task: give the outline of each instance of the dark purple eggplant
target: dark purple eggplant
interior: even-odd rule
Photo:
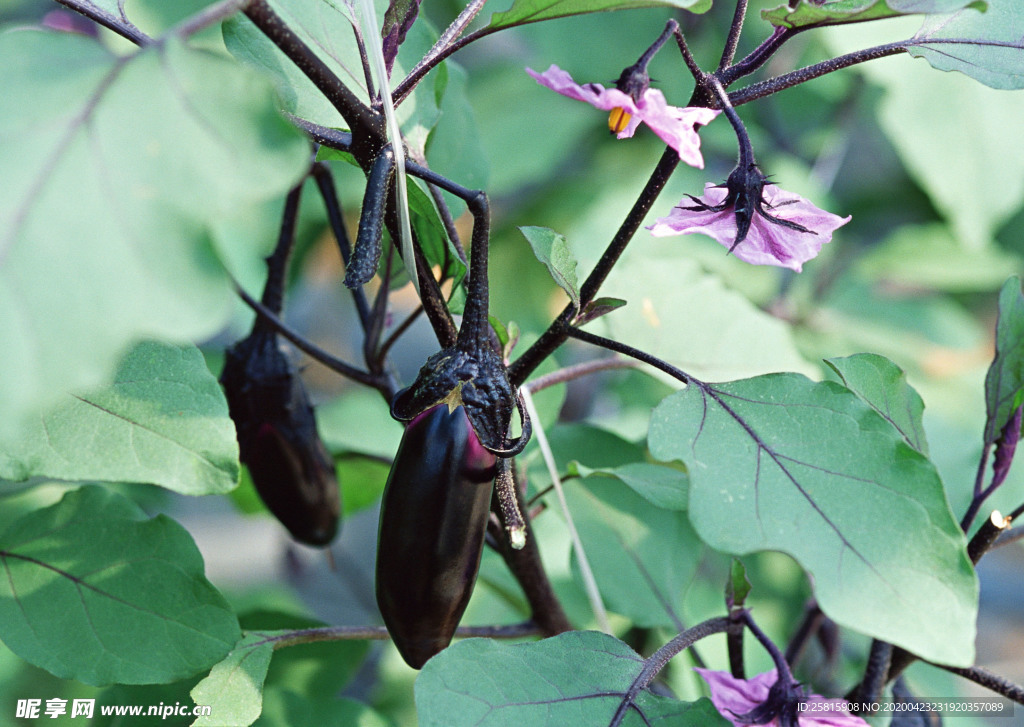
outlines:
[[[340,516],[340,494],[333,461],[320,439],[309,397],[293,365],[279,348],[277,333],[257,325],[251,335],[228,350],[221,380],[229,406],[230,415],[236,426],[241,460],[248,468],[259,496],[271,512],[298,541],[315,546],[327,546],[337,533]]]
[[[415,417],[406,428],[383,494],[376,568],[376,598],[385,623],[403,659],[414,668],[421,668],[426,661],[449,645],[470,598],[479,567],[489,513],[496,458],[481,445],[462,405],[451,411],[444,402]]]

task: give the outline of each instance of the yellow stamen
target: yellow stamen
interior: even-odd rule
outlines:
[[[631,116],[629,112],[619,106],[611,110],[608,122],[610,132],[614,134],[621,133],[628,126]]]

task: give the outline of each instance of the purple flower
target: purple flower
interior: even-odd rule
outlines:
[[[738,166],[725,185],[706,184],[704,197],[699,198],[688,195],[692,203],[683,200],[668,216],[658,219],[648,229],[656,236],[701,233],[709,236],[726,247],[740,259],[751,264],[786,267],[801,272],[803,263],[815,257],[824,243],[830,242],[834,230],[848,222],[852,217],[843,218],[820,209],[799,196],[781,189],[766,180],[755,165],[745,170]]]
[[[589,83],[581,86],[575,83],[569,73],[552,64],[546,72],[539,73],[527,68],[527,72],[541,84],[565,96],[588,103],[601,110],[610,111],[609,128],[619,139],[632,137],[642,120],[667,144],[677,151],[681,160],[694,167],[703,168],[703,159],[700,152],[700,140],[694,126],[707,124],[719,114],[719,110],[697,107],[682,108],[668,105],[662,93],[647,86],[645,73],[642,77],[635,73],[627,87],[629,92],[615,88],[605,89],[601,84]]]
[[[849,713],[845,699],[827,699],[819,695],[806,695],[794,684],[782,685],[775,670],[761,674],[747,680],[734,678],[731,673],[695,668],[709,685],[712,701],[719,713],[737,727],[758,724],[779,727],[868,727],[864,719]]]

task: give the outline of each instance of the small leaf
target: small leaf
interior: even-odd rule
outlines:
[[[524,226],[519,228],[530,244],[536,257],[546,266],[553,279],[569,296],[578,312],[580,308],[580,296],[576,273],[577,262],[568,245],[565,237],[548,228],[540,227]]]
[[[187,495],[226,493],[237,485],[239,472],[237,439],[221,388],[208,369],[201,353],[193,346],[179,347],[151,341],[137,344],[123,360],[108,388],[65,398],[66,402],[28,428],[21,440],[0,452],[0,477],[17,482],[35,477],[75,481],[97,481],[157,484]]]
[[[274,642],[269,638],[286,632],[249,632],[240,640],[222,661],[215,665],[208,675],[193,688],[190,694],[195,704],[211,706],[211,715],[194,720],[193,727],[248,727],[259,717],[262,710],[262,696],[263,686],[274,649]]]
[[[987,373],[985,384],[987,417],[984,432],[984,441],[987,446],[994,443],[1015,411],[1024,401],[1024,296],[1021,291],[1021,280],[1014,275],[1006,281],[999,296],[999,310],[996,329],[996,355]]]
[[[469,639],[454,644],[427,663],[414,684],[419,727],[511,727],[518,724],[533,727],[563,727],[567,725],[608,725],[627,691],[642,669],[645,662],[626,644],[608,635],[595,632],[570,632],[535,643],[507,644],[485,639]],[[626,727],[668,723],[676,727],[724,727],[728,725],[706,698],[689,704],[658,696],[643,690],[622,723]]]
[[[581,326],[605,315],[627,304],[626,300],[610,297],[602,297],[594,300],[587,304],[584,308],[577,316],[573,325]]]
[[[176,522],[162,515],[149,519],[128,499],[94,485],[67,493],[60,502],[20,518],[0,536],[0,561],[5,575],[0,580],[0,637],[14,653],[60,677],[95,685],[166,683],[199,673],[223,658],[240,637],[237,620],[225,600],[203,575],[203,559],[188,533]]]
[[[625,616],[641,627],[663,627],[678,630],[683,628],[684,602],[705,550],[684,512],[656,506],[615,477],[591,476],[581,482],[567,483],[565,490],[567,501],[603,599],[610,610]],[[572,562],[575,571],[579,566],[574,554]]]
[[[987,3],[981,0],[828,0],[824,2],[809,0],[800,0],[796,7],[785,5],[769,10],[762,11],[762,17],[774,25],[791,28],[807,28],[873,20],[912,14],[926,14],[949,13],[968,7],[984,10]]]
[[[912,55],[925,58],[934,68],[946,71],[957,70],[995,89],[1024,89],[1024,6],[1017,0],[988,0],[988,9],[982,14],[973,9],[964,9],[951,16],[928,18],[907,49]]]
[[[617,467],[609,468],[591,469],[578,463],[575,464],[575,469],[581,477],[606,476],[618,479],[658,508],[685,511],[688,505],[688,481],[686,473],[678,469],[652,463],[634,462]]]
[[[488,27],[495,29],[580,14],[618,10],[654,7],[667,7],[684,8],[695,13],[704,13],[711,5],[711,0],[515,0],[509,10],[494,14]]]
[[[728,580],[726,588],[726,601],[727,605],[730,610],[743,607],[746,599],[751,590],[752,585],[747,577],[745,568],[742,562],[738,559],[734,558],[732,561]]]
[[[694,384],[664,400],[653,413],[648,441],[653,455],[662,460],[680,459],[687,465],[690,481],[689,515],[696,530],[710,547],[736,556],[770,549],[788,553],[809,573],[820,606],[835,622],[896,644],[932,661],[960,665],[973,663],[978,581],[966,553],[964,536],[950,510],[938,474],[929,460],[906,444],[902,435],[881,415],[848,390],[832,382],[815,383],[798,374],[773,374],[722,384]]]
[[[927,456],[928,450],[922,420],[924,404],[920,396],[907,382],[905,372],[885,357],[873,354],[859,354],[848,357],[829,359],[825,361],[839,376],[843,384],[894,426],[903,436],[909,445]]]
[[[386,65],[390,73],[394,61],[409,29],[415,21],[419,10],[420,0],[391,0],[384,17],[382,31],[382,49]]]

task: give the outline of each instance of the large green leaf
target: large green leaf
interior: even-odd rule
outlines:
[[[984,432],[984,441],[987,445],[995,442],[1014,412],[1024,401],[1024,296],[1021,291],[1021,280],[1013,275],[1003,286],[999,299],[999,311],[996,330],[996,355],[987,373],[985,382],[986,400],[986,422]]]
[[[800,0],[795,7],[785,5],[769,10],[762,11],[762,17],[774,25],[792,28],[804,28],[874,20],[910,14],[926,14],[949,13],[968,7],[984,10],[987,3],[982,0],[828,0],[822,3],[811,0]]]
[[[359,17],[348,14],[344,3],[333,0],[270,0],[271,7],[329,68],[364,104],[369,102],[363,68],[352,27]],[[225,44],[232,54],[245,63],[269,73],[274,80],[284,109],[302,118],[327,127],[347,127],[340,114],[308,78],[244,16],[238,14],[223,25]],[[396,109],[403,133],[412,147],[422,153],[428,133],[438,119],[438,88],[432,82],[424,82]],[[392,71],[393,85],[427,52],[437,38],[425,18],[420,18],[409,30]],[[383,17],[388,6],[387,0],[375,0],[378,17]],[[362,29],[365,40],[379,38],[379,29]]]
[[[95,485],[68,492],[58,504],[35,511],[15,522],[0,537],[0,561],[5,576],[0,580],[0,637],[14,653],[62,678],[72,678],[92,685],[162,683],[174,681],[206,670],[226,655],[240,637],[238,622],[226,601],[203,575],[203,560],[187,531],[165,515],[150,519],[127,499]]]
[[[928,18],[908,49],[911,54],[925,58],[935,68],[948,71],[953,70],[959,71],[989,86],[999,89],[1024,89],[1024,6],[1017,0],[988,0],[988,9],[983,14],[971,9],[962,10],[953,15]]]
[[[574,15],[597,12],[655,7],[667,7],[684,8],[696,13],[704,12],[711,7],[711,0],[514,0],[512,6],[505,12],[494,13],[488,27],[496,29]]]
[[[1008,143],[1008,129],[1015,129],[1024,114],[1024,95],[991,89],[960,73],[937,73],[928,64],[896,58],[859,65],[860,72],[887,90],[880,106],[879,122],[914,180],[929,196],[940,213],[951,223],[954,238],[972,253],[992,245],[994,235],[1020,207],[1024,197],[1024,145]],[[850,52],[879,42],[871,24],[845,26],[827,31],[831,48],[837,53]],[[960,14],[988,18],[1005,11],[1004,0],[995,0],[984,15],[968,9]],[[968,46],[956,43],[933,44],[936,54],[960,54]],[[1024,59],[1024,51],[1012,50],[1014,58]]]
[[[888,421],[901,433],[908,444],[927,456],[928,448],[922,420],[924,404],[920,396],[907,381],[905,372],[885,357],[874,354],[858,354],[849,357],[829,359],[825,362],[836,372],[844,386],[852,391]]]
[[[690,475],[690,518],[701,538],[715,549],[736,555],[772,549],[788,553],[809,573],[822,609],[836,622],[901,646],[929,660],[960,665],[973,664],[978,582],[965,550],[965,537],[951,514],[935,466],[905,442],[901,433],[855,394],[833,382],[815,383],[798,374],[775,374],[722,384],[696,383],[664,400],[653,413],[649,441],[652,453],[662,460],[682,459]]]
[[[0,35],[0,63],[5,69],[0,85],[0,173],[5,192],[0,199],[0,337],[5,351],[0,367],[0,435],[7,439],[31,416],[59,402],[62,393],[102,384],[134,339],[151,336],[183,341],[210,335],[228,320],[233,295],[209,241],[209,225],[235,208],[280,195],[295,182],[308,163],[308,144],[273,108],[270,89],[260,78],[226,59],[189,49],[173,38],[125,57],[115,57],[90,38],[69,34],[17,29]]]
[[[605,725],[611,720],[629,687],[641,672],[644,662],[629,646],[610,636],[596,632],[570,632],[535,643],[511,645],[485,639],[470,639],[454,644],[426,664],[416,681],[415,694],[420,727],[521,727],[562,727],[566,725]],[[642,691],[622,724],[626,727],[668,723],[676,727],[716,727],[727,724],[706,698],[688,704]]]
[[[237,438],[221,388],[206,366],[203,356],[194,346],[180,347],[147,341],[136,346],[121,363],[109,387],[68,397],[56,410],[33,422],[16,443],[0,452],[0,477],[17,482],[35,477],[75,481],[139,482],[160,485],[182,493],[195,495],[227,492],[237,484],[239,471]]]
[[[211,706],[211,714],[192,723],[196,727],[247,727],[259,717],[262,710],[262,697],[263,687],[274,648],[273,637],[287,632],[248,632],[234,647],[223,660],[214,666],[209,675],[197,684],[190,694],[195,703]]]
[[[707,273],[690,256],[685,239],[673,238],[649,239],[640,250],[629,250],[602,287],[602,294],[623,298],[628,304],[588,325],[587,329],[631,345],[670,362],[697,377],[716,380],[734,378],[782,370],[812,373],[817,371],[803,359],[796,345],[789,325],[759,309],[740,293],[727,288],[719,277]]]
[[[638,494],[616,477],[590,476],[581,481],[566,483],[566,498],[604,602],[610,610],[628,617],[638,626],[683,629],[684,601],[703,553],[703,547],[684,511],[659,508]]]

